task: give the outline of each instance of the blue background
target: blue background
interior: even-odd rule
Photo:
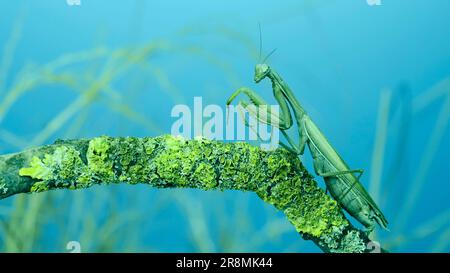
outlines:
[[[81,0],[81,6],[70,6],[64,0],[18,1],[2,0],[0,6],[0,129],[0,153],[17,152],[27,147],[49,143],[58,138],[94,137],[99,135],[124,136],[154,136],[169,132],[175,119],[170,116],[171,108],[179,102],[192,106],[194,96],[201,96],[204,104],[224,105],[227,98],[237,87],[250,86],[270,102],[274,102],[269,82],[253,83],[254,65],[258,62],[259,40],[258,24],[262,25],[263,55],[277,48],[269,60],[270,65],[283,76],[305,108],[350,166],[365,169],[362,181],[375,197],[390,222],[390,232],[380,231],[375,234],[383,246],[393,251],[420,252],[450,252],[450,170],[449,115],[450,103],[450,38],[448,34],[450,2],[443,0],[382,0],[382,6],[369,6],[365,0],[279,1],[199,1],[105,1]],[[320,251],[314,244],[302,240],[281,213],[261,201],[253,193],[188,190],[157,190],[144,186],[111,185],[94,187],[83,191],[59,191],[15,197],[0,201],[0,250],[65,252],[67,241],[80,241],[83,252],[110,251],[124,252],[149,251],[189,252],[206,251],[301,252]],[[134,62],[122,73],[100,88],[93,96],[74,105],[101,77],[105,64],[112,59],[114,69],[126,66],[125,58],[112,56],[125,52],[130,56],[148,45],[158,45],[153,54]],[[63,56],[73,56],[69,63],[50,72],[67,79],[60,83],[48,76],[49,65]],[[84,59],[76,52],[98,52],[99,56]],[[308,150],[303,159],[309,170],[313,170]],[[380,181],[378,192],[376,188],[377,173]]]

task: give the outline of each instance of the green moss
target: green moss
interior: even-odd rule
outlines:
[[[20,169],[19,174],[38,180],[31,188],[32,193],[55,188],[68,188],[72,189],[85,188],[98,183],[124,182],[130,184],[147,183],[155,187],[189,187],[207,190],[214,189],[231,189],[249,191],[254,191],[266,202],[283,211],[296,230],[308,238],[314,238],[326,245],[331,250],[342,251],[342,247],[358,251],[361,244],[350,245],[350,242],[359,242],[356,234],[347,234],[349,243],[341,242],[344,230],[349,224],[344,217],[338,204],[321,190],[299,161],[297,156],[283,149],[267,152],[245,143],[226,144],[199,138],[192,140],[168,135],[154,138],[112,138],[104,136],[92,139],[87,143],[86,164],[82,159],[79,151],[86,151],[86,146],[78,150],[68,145],[60,144],[49,154],[45,154],[43,158],[33,157],[27,167]]]
[[[345,227],[346,226],[340,225],[342,226],[332,226],[330,231],[326,234],[322,234],[320,238],[321,244],[329,249],[330,252],[339,252],[340,246],[341,244],[340,239],[344,231]]]
[[[341,241],[339,248],[333,249],[331,249],[331,252],[336,252],[343,253],[341,252],[350,253],[361,253],[365,252],[366,248],[366,245],[364,241],[361,237],[359,232],[354,230],[352,230],[347,233]]]
[[[158,145],[158,144],[154,138],[145,138],[143,142],[144,149],[147,155],[149,155],[153,154],[153,153]]]
[[[22,176],[28,176],[35,179],[46,180],[52,178],[52,174],[51,169],[42,162],[38,157],[34,156],[31,161],[29,167],[21,168],[19,171],[19,175]]]
[[[291,180],[285,181],[282,183],[275,183],[270,189],[270,195],[266,198],[267,202],[268,202],[276,206],[278,209],[283,210],[301,195],[301,180],[297,177],[293,177]]]
[[[121,138],[110,140],[109,159],[113,167],[114,174],[120,182],[124,182],[132,184],[144,182],[145,178],[145,174],[144,174],[147,155],[143,144],[143,140],[131,137]]]
[[[348,222],[344,217],[336,201],[322,191],[312,177],[308,175],[303,166],[285,150],[278,150],[270,154],[265,160],[267,169],[261,171],[267,173],[268,179],[262,181],[258,186],[257,193],[264,201],[273,205],[284,212],[297,231],[303,234],[317,238],[331,236],[334,226],[347,226]]]
[[[217,176],[214,168],[209,164],[203,163],[204,162],[200,163],[196,169],[193,174],[193,179],[196,180],[200,183],[200,187],[198,188],[204,189],[206,190],[215,188],[218,183],[217,182]]]
[[[130,167],[125,181],[130,184],[136,184],[140,182],[145,181],[146,173],[147,175],[148,171],[146,171],[146,167],[141,164],[137,164]],[[122,178],[124,178],[123,175]]]
[[[80,174],[85,173],[87,169],[83,161],[81,160],[80,153],[72,147],[63,146],[56,149],[51,157],[46,155],[50,160],[49,165],[53,172],[54,178],[56,180],[63,180],[72,183]]]
[[[113,163],[111,159],[110,161],[108,150],[109,152],[110,146],[111,138],[104,136],[95,138],[90,141],[86,156],[88,162],[88,166],[90,170],[97,180],[104,181],[111,181],[114,176],[113,167]]]
[[[215,145],[213,155],[215,159],[217,168],[217,172],[219,176],[219,187],[222,189],[228,189],[230,188],[238,190],[251,191],[255,191],[257,187],[258,175],[266,175],[262,171],[257,174],[258,166],[261,162],[257,162],[257,158],[260,158],[261,150],[253,150],[252,146],[246,143],[239,142],[239,143]],[[251,160],[253,164],[249,164]]]
[[[267,167],[269,172],[273,173],[277,176],[281,176],[285,177],[290,166],[290,164],[286,159],[282,158],[276,154],[274,153],[269,156],[267,160]]]
[[[30,192],[34,193],[41,192],[49,190],[48,184],[44,181],[40,181],[33,184],[30,190]]]
[[[84,173],[82,173],[76,180],[76,187],[74,188],[87,188],[91,186],[92,186],[93,182],[91,181],[91,177],[90,173],[86,172]]]
[[[163,142],[162,143],[166,152],[160,153],[154,158],[154,163],[156,171],[161,183],[165,184],[169,184],[171,186],[178,186],[183,187],[188,186],[189,182],[187,178],[187,174],[189,174],[193,166],[192,157],[188,156],[185,156],[181,148],[181,140],[177,139],[178,138],[168,136],[163,138]]]
[[[321,191],[316,191],[308,195],[304,195],[301,202],[296,202],[285,209],[285,213],[298,232],[305,233],[316,237],[320,237],[323,235],[327,236],[333,232],[333,226],[347,226],[348,222],[341,213],[337,203],[332,199]]]
[[[37,180],[42,180],[33,185],[31,191],[33,192],[47,190],[54,187],[67,187],[76,188],[79,176],[87,171],[87,169],[80,157],[80,152],[69,146],[57,146],[52,154],[45,154],[42,160],[35,156],[32,159],[29,167],[22,168],[18,171],[20,176],[28,176]]]

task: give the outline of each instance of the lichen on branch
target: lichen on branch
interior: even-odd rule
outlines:
[[[19,193],[45,191],[55,189],[80,189],[100,184],[117,183],[126,183],[131,184],[144,183],[157,188],[194,188],[206,190],[230,190],[253,191],[263,200],[281,210],[303,238],[312,240],[323,250],[329,252],[365,252],[368,239],[364,233],[354,228],[344,216],[338,204],[319,187],[296,156],[284,149],[265,151],[243,142],[233,143],[225,143],[198,138],[193,141],[167,135],[153,138],[137,138],[133,137],[117,138],[103,136],[88,140],[70,140],[58,141],[53,144],[9,155],[0,156],[0,199]]]

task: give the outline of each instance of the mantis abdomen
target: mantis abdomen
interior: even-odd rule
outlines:
[[[308,146],[312,155],[314,167],[316,174],[323,177],[328,190],[335,200],[351,215],[370,230],[374,228],[376,221],[383,227],[387,229],[387,221],[381,211],[354,174],[357,171],[352,171],[331,145],[321,131],[309,117],[309,115],[302,118],[302,131],[306,134]]]

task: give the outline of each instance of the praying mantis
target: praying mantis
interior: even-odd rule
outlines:
[[[268,105],[259,95],[249,88],[243,87],[236,90],[227,101],[228,107],[239,94],[243,93],[250,99],[251,103],[242,100],[238,103],[246,108],[250,105],[266,107],[266,112],[260,115],[250,112],[260,122],[278,127],[290,145],[279,143],[285,148],[293,152],[298,155],[303,155],[307,144],[312,157],[315,173],[323,178],[325,182],[327,190],[343,209],[367,228],[369,234],[374,230],[376,222],[386,230],[388,224],[387,220],[377,205],[362,185],[359,180],[364,170],[351,170],[303,108],[292,91],[278,73],[263,61],[255,66],[254,82],[258,83],[267,78],[271,81],[272,85],[273,94],[279,105],[280,113],[279,115],[269,110]],[[292,110],[298,130],[299,144],[295,143],[289,136],[286,131],[291,128],[293,124],[293,120],[290,108]],[[356,172],[360,175],[355,176]]]

